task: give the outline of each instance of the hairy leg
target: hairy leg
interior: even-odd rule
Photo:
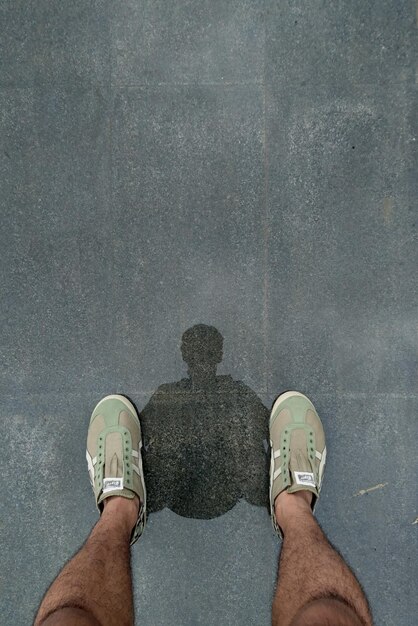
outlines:
[[[276,498],[275,506],[276,517],[284,535],[284,539],[280,557],[278,582],[272,609],[272,626],[341,626],[372,626],[372,620],[366,597],[359,583],[346,563],[328,541],[313,515],[310,505],[312,495],[307,490],[291,494],[284,491]]]
[[[133,500],[115,496],[104,501],[104,511],[86,542],[76,555],[66,564],[45,595],[35,619],[34,626],[133,626],[134,616],[130,562],[130,537],[137,518],[139,502],[137,498]]]

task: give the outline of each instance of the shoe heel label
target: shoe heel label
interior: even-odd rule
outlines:
[[[314,475],[313,473],[305,472],[296,472],[295,470],[294,474],[295,480],[297,484],[302,485],[310,486],[314,488],[316,487],[314,479]]]
[[[114,490],[122,490],[123,488],[123,477],[117,478],[112,478],[108,477],[103,479],[103,493]]]

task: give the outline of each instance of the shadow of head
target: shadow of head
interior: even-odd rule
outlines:
[[[189,376],[195,381],[200,380],[211,379],[216,376],[217,365],[222,361],[223,353],[223,338],[219,331],[214,327],[203,324],[197,324],[184,332],[182,337],[181,350],[183,360],[187,363]]]

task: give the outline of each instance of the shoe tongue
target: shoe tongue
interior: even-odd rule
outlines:
[[[114,432],[107,435],[105,444],[106,448],[105,477],[123,477],[123,472],[122,460],[123,458],[123,451],[121,435],[117,432]]]
[[[123,475],[122,469],[118,461],[118,457],[116,453],[114,453],[111,459],[109,470],[111,476],[115,477],[119,477]]]
[[[306,450],[304,451],[300,449],[295,449],[291,451],[289,466],[290,471],[295,472],[293,471],[302,472],[312,472],[311,464],[307,457]]]

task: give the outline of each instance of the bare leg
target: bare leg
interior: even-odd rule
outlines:
[[[35,619],[34,626],[90,626],[133,626],[134,615],[130,563],[130,535],[137,519],[139,502],[138,497],[132,500],[115,496],[104,501],[104,511],[86,542],[77,554],[66,564],[45,595]]]
[[[307,490],[291,494],[284,491],[276,497],[275,508],[276,517],[283,532],[284,538],[280,559],[278,583],[273,603],[272,616],[272,626],[363,626],[372,626],[372,620],[367,600],[357,579],[342,558],[330,544],[313,516],[310,505],[312,495]]]

